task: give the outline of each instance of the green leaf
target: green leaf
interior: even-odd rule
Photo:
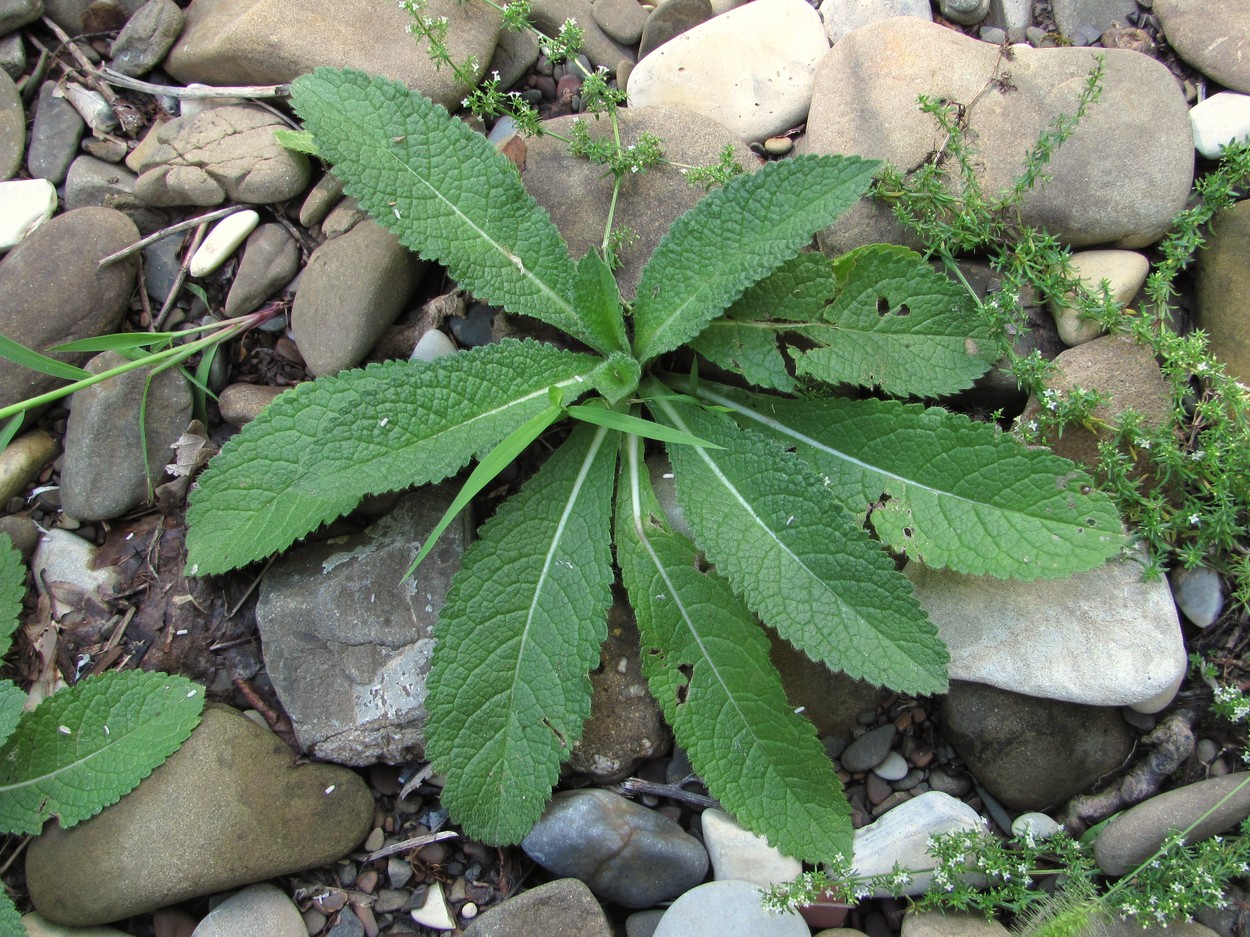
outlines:
[[[311,133],[307,131],[298,131],[280,128],[274,130],[274,137],[280,145],[287,149],[313,156],[320,156],[320,153]]]
[[[868,387],[877,386],[890,395],[936,396],[965,389],[991,365],[996,355],[986,322],[975,314],[972,299],[963,287],[931,268],[920,255],[901,246],[870,245],[848,253],[834,263],[840,291],[823,316],[829,325],[815,325],[794,331],[819,347],[807,350],[789,349],[795,358],[796,372],[829,383],[847,382]]]
[[[523,187],[516,169],[482,136],[449,115],[444,108],[401,83],[355,71],[320,68],[292,83],[292,103],[348,193],[378,222],[392,231],[405,246],[444,266],[459,285],[484,302],[539,319],[577,337],[604,354],[616,350],[588,328],[576,309],[574,287],[576,268],[554,224]]]
[[[611,600],[610,530],[615,434],[605,429],[580,426],[513,498],[505,503],[466,552],[440,616],[429,680],[426,756],[448,777],[441,799],[470,837],[491,843],[515,843],[524,837],[538,820],[590,709],[589,670],[598,663],[600,646],[607,636],[606,616]]]
[[[4,889],[0,887],[0,937],[28,937],[28,933],[22,922],[22,917],[11,898]]]
[[[628,441],[618,491],[616,530],[617,557],[641,634],[643,673],[675,736],[714,795],[737,820],[789,855],[817,863],[851,855],[852,833],[848,806],[839,782],[811,724],[791,709],[779,676],[769,660],[769,642],[758,624],[719,575],[700,572],[693,543],[665,527],[636,444]]]
[[[0,751],[0,831],[37,834],[48,817],[59,817],[62,828],[71,827],[119,800],[178,748],[198,723],[204,702],[204,689],[186,678],[153,672],[126,671],[90,677],[45,699],[35,710],[23,716],[16,731]]]
[[[8,534],[0,533],[0,658],[7,654],[12,645],[12,635],[19,623],[26,586],[26,568],[19,551],[14,548]]]
[[[0,680],[0,746],[12,735],[18,724],[28,695],[10,680]]]
[[[568,415],[580,421],[664,442],[682,445],[721,447],[691,434],[676,430],[670,427],[627,414],[605,409],[601,407],[576,405],[567,408]]]
[[[949,654],[906,579],[849,512],[829,500],[819,476],[796,457],[759,434],[740,430],[728,416],[703,412],[700,408],[661,403],[653,405],[658,417],[684,431],[697,433],[723,445],[720,451],[671,446],[668,450],[680,503],[700,548],[758,616],[809,657],[857,678],[915,695],[946,692]]]
[[[164,332],[149,333],[145,332],[134,332],[132,333],[118,333],[93,337],[54,346],[51,351],[69,353],[131,350],[169,342],[175,337],[174,333]]]
[[[609,364],[596,356],[573,353],[531,341],[507,340],[425,363],[387,362],[302,384],[282,394],[228,443],[212,462],[189,501],[187,542],[189,574],[205,575],[230,569],[268,556],[321,525],[352,509],[363,496],[438,481],[452,474],[550,405],[549,388],[558,387],[565,405],[597,386],[599,370]]]
[[[2,428],[0,428],[0,453],[5,450],[15,437],[25,421],[25,413],[19,411],[16,415],[5,421]]]
[[[92,376],[86,370],[52,358],[26,347],[4,335],[0,334],[0,357],[32,370],[51,376],[68,380],[78,380]]]
[[[793,400],[740,393],[702,382],[696,390],[700,399],[727,407],[739,422],[771,434],[826,478],[829,495],[857,512],[870,503],[869,521],[885,543],[930,567],[1023,580],[1062,577],[1098,566],[1119,553],[1126,539],[1113,504],[1074,463],[1043,450],[1028,448],[993,427],[940,409],[883,400]]]
[[[574,291],[575,303],[588,332],[596,337],[598,347],[612,351],[629,352],[629,344],[625,330],[619,288],[611,269],[596,250],[589,250],[577,264]]]
[[[830,224],[865,192],[878,163],[848,156],[807,156],[766,164],[756,172],[737,176],[678,219],[658,245],[642,274],[633,311],[635,355],[642,364],[694,338],[750,285],[759,281],[809,243],[815,232]]]

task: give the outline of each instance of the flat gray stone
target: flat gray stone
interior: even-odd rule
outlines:
[[[558,937],[612,937],[613,931],[602,909],[587,886],[577,879],[563,878],[524,891],[489,909],[464,928],[463,937],[516,937],[520,935],[545,935]]]
[[[869,876],[889,874],[897,864],[902,869],[921,870],[904,890],[909,895],[920,895],[931,884],[932,876],[928,871],[936,867],[937,863],[928,850],[929,837],[938,833],[961,831],[985,831],[984,822],[973,808],[949,795],[938,791],[929,791],[902,803],[885,813],[874,822],[855,831],[852,864],[855,874]],[[893,893],[879,889],[873,893],[878,897]]]
[[[214,906],[195,928],[194,937],[240,937],[263,934],[267,937],[307,937],[308,933],[298,908],[287,894],[270,883],[260,883],[247,886]]]
[[[824,21],[826,34],[831,44],[835,44],[851,32],[867,24],[897,16],[909,16],[932,22],[932,10],[928,0],[823,0],[818,9]]]
[[[136,76],[145,74],[161,62],[183,29],[184,17],[181,8],[171,0],[148,0],[129,19],[114,41],[110,50],[111,67],[122,74]]]
[[[1129,13],[1136,13],[1138,8],[1136,0],[1052,0],[1052,11],[1056,25],[1061,34],[1069,38],[1075,38],[1083,27],[1090,27],[1092,32],[1100,34],[1116,21],[1127,25]]]
[[[25,110],[13,80],[6,72],[0,72],[0,181],[12,179],[20,169],[25,151]]]
[[[707,0],[664,0],[649,15],[642,34],[639,55],[640,60],[669,41],[712,18],[714,14],[712,4]]]
[[[84,154],[76,158],[70,166],[66,179],[65,190],[65,205],[67,210],[91,206],[107,207],[130,214],[140,211],[141,206],[135,192],[136,176],[125,167]]]
[[[64,180],[69,167],[78,152],[78,147],[87,125],[75,108],[59,93],[55,82],[47,81],[40,87],[31,130],[31,139],[26,155],[27,168],[32,177],[46,179],[56,185]]]
[[[248,238],[241,261],[225,302],[225,316],[234,317],[251,312],[258,308],[272,295],[290,282],[299,270],[300,254],[299,246],[282,225],[275,222],[261,225]]]

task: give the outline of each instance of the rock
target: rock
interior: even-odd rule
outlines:
[[[500,76],[500,87],[511,88],[523,79],[538,59],[540,52],[538,40],[528,31],[518,32],[504,28],[500,33],[498,42],[487,70],[487,74],[498,72]]]
[[[856,772],[867,771],[879,764],[886,758],[897,736],[897,728],[891,723],[869,731],[851,743],[843,752],[839,759],[842,767],[849,771]]]
[[[29,564],[42,532],[29,517],[18,515],[6,515],[0,518],[0,533],[8,537],[11,544],[22,556],[23,560]],[[4,456],[0,456],[1,464]],[[0,473],[4,469],[0,467]]]
[[[931,911],[922,913],[910,910],[903,916],[900,937],[1009,937],[1010,933],[1004,925],[995,920],[988,920],[982,915],[966,912]]]
[[[230,708],[211,704],[185,744],[123,800],[68,831],[50,822],[27,851],[26,872],[31,900],[41,915],[60,924],[87,925],[121,919],[195,897],[331,863],[361,842],[373,823],[373,799],[368,787],[353,771],[329,764],[296,764],[296,753],[269,731]]]
[[[432,631],[471,529],[463,516],[448,528],[415,574],[402,578],[421,543],[449,505],[455,490],[436,486],[406,495],[391,512],[358,535],[296,548],[274,563],[264,579],[256,613],[270,677],[303,747],[317,757],[347,764],[398,763],[418,757],[424,749],[425,679],[433,646]]]
[[[612,71],[620,61],[633,62],[635,57],[633,48],[618,42],[601,29],[594,17],[591,0],[532,0],[530,7],[530,22],[549,35],[556,35],[566,19],[574,19],[584,32],[581,53],[594,68],[605,68]]]
[[[307,931],[299,910],[289,896],[272,884],[260,883],[245,887],[215,906],[195,927],[193,937],[241,937],[252,934],[264,934],[273,937],[307,937]]]
[[[89,155],[81,155],[74,160],[69,169],[65,185],[65,210],[92,206],[112,208],[127,214],[134,219],[140,216],[141,208],[135,192],[136,176],[123,166],[107,162]]]
[[[1011,834],[1018,838],[1023,838],[1031,834],[1035,839],[1045,839],[1061,831],[1061,825],[1049,816],[1039,812],[1026,812],[1017,816],[1011,825]]]
[[[268,298],[290,282],[299,270],[300,256],[299,245],[281,224],[275,222],[261,225],[248,237],[243,256],[225,301],[225,315],[229,318],[246,314],[259,308]]]
[[[453,341],[441,329],[428,329],[417,342],[410,356],[409,361],[432,361],[445,356],[456,353],[457,349]]]
[[[640,41],[644,27],[649,17],[647,11],[635,0],[594,0],[591,7],[595,22],[611,38],[626,45],[634,45]]]
[[[1124,919],[1111,915],[1097,923],[1101,937],[1142,937],[1143,933],[1149,937],[1221,937],[1216,931],[1195,921],[1172,921],[1165,925],[1158,925],[1153,919],[1148,922],[1140,920],[1134,916]]]
[[[111,106],[99,92],[69,81],[63,88],[66,100],[76,109],[87,125],[96,133],[112,133],[118,129],[119,125],[118,119]]]
[[[135,188],[140,200],[148,206],[213,206],[229,200],[252,204],[284,201],[300,194],[309,181],[310,171],[307,156],[284,148],[274,137],[274,130],[287,127],[280,119],[264,109],[253,105],[237,105],[212,108],[193,117],[180,117],[155,126],[126,163],[140,175]]]
[[[641,38],[639,53],[639,60],[643,59],[656,49],[680,35],[709,20],[714,16],[713,5],[707,0],[663,0],[647,18]]]
[[[12,179],[20,169],[25,151],[25,113],[23,105],[12,78],[6,73],[0,73],[0,181]]]
[[[69,928],[49,922],[36,912],[31,912],[22,916],[21,921],[26,937],[126,937],[125,932],[109,927]]]
[[[20,78],[26,71],[27,59],[25,47],[20,32],[0,38],[0,68],[14,80]],[[22,5],[23,0],[16,0],[16,5]],[[15,5],[11,3],[2,5]],[[2,34],[4,28],[0,28]]]
[[[810,937],[810,930],[800,914],[793,911],[776,913],[764,910],[761,904],[763,891],[757,886],[742,881],[717,881],[701,885],[682,894],[666,911],[654,933],[654,937]]]
[[[153,487],[159,482],[165,465],[172,460],[169,449],[185,430],[192,417],[192,395],[188,383],[175,368],[152,375],[150,368],[130,371],[75,393],[70,402],[71,410],[65,437],[65,452],[61,477],[62,507],[67,514],[79,520],[105,520],[117,517],[146,502]],[[127,359],[112,351],[95,356],[86,366],[93,375],[123,365]],[[144,427],[140,425],[139,415],[146,399]]]
[[[556,793],[538,823],[520,845],[532,859],[556,875],[576,878],[586,883],[597,896],[628,908],[644,908],[684,893],[703,880],[709,861],[703,847],[669,818],[603,789],[588,788]]]
[[[970,26],[979,23],[986,18],[990,10],[990,0],[939,0],[939,9],[942,16],[946,19],[959,25]]]
[[[803,151],[817,153],[848,153],[907,167],[919,166],[944,139],[936,122],[917,108],[918,94],[968,104],[968,139],[975,143],[979,182],[986,195],[1005,192],[1024,169],[1023,155],[1060,114],[1072,114],[1079,93],[1094,62],[1091,53],[1077,49],[1013,49],[1009,83],[983,89],[1002,66],[998,48],[916,18],[871,23],[842,40],[823,58],[817,70]],[[1168,70],[1151,58],[1124,50],[1106,50],[1102,97],[1046,167],[1051,179],[1023,197],[1019,223],[1041,227],[1073,247],[1114,242],[1129,248],[1150,244],[1167,230],[1174,215],[1185,206],[1193,174],[1192,136],[1183,94]],[[822,249],[833,255],[873,241],[909,243],[887,208],[862,202],[820,237]]]
[[[326,216],[342,198],[344,185],[341,179],[327,172],[309,191],[301,206],[298,218],[300,225],[310,228],[322,222]]]
[[[395,235],[368,219],[354,226],[349,232],[324,243],[312,253],[302,274],[292,310],[292,335],[311,374],[318,377],[358,365],[398,316],[416,288],[426,264],[400,244]]]
[[[1066,37],[1073,38],[1084,28],[1100,34],[1115,21],[1128,22],[1129,15],[1137,12],[1137,0],[1052,0],[1052,11],[1058,31]]]
[[[794,879],[802,870],[802,864],[769,844],[765,838],[743,828],[727,812],[714,808],[707,808],[701,815],[704,844],[713,868],[713,876],[717,881],[736,880],[766,888]]]
[[[605,177],[601,167],[569,154],[568,148],[552,135],[527,139],[527,168],[521,177],[528,191],[551,216],[576,258],[601,244],[613,187],[611,177]],[[675,219],[703,198],[703,189],[691,185],[677,169],[658,166],[624,180],[614,222],[633,231],[639,238],[619,252],[624,265],[615,273],[623,295],[631,300],[643,266]],[[748,148],[718,122],[683,108],[669,107],[643,109],[632,107],[617,112],[623,144],[634,144],[644,131],[663,139],[669,159],[687,165],[714,165],[726,146],[732,146],[736,161],[749,171],[760,164]],[[543,122],[545,132],[567,135],[577,117],[566,117]],[[591,121],[590,136],[597,139],[611,134],[607,121]]]
[[[901,781],[907,776],[911,769],[905,758],[899,753],[895,751],[890,751],[883,760],[872,768],[872,772],[880,778],[886,781]]]
[[[1244,6],[1236,0],[1154,0],[1153,11],[1158,17],[1169,44],[1187,62],[1209,77],[1230,89],[1250,94],[1250,24],[1246,19]]]
[[[971,576],[909,563],[903,571],[951,652],[950,678],[983,683],[1031,696],[1095,706],[1129,705],[1142,711],[1157,711],[1169,703],[1185,674],[1186,657],[1179,620],[1165,582],[1142,582],[1140,565],[1132,561],[1115,561],[1061,580],[1007,581],[988,576]]]
[[[1195,325],[1207,333],[1212,354],[1225,364],[1230,375],[1244,384],[1250,384],[1250,267],[1245,260],[1250,246],[1250,200],[1242,200],[1219,214],[1211,226],[1205,250],[1199,254],[1196,284]]]
[[[905,890],[908,895],[921,894],[930,884],[932,876],[923,871],[936,868],[936,861],[928,852],[928,838],[937,833],[969,830],[984,831],[984,824],[980,816],[969,806],[944,793],[929,791],[907,801],[887,812],[874,822],[855,831],[853,851],[853,870],[855,874],[869,876],[886,874],[892,871],[896,863],[900,868],[919,870]],[[892,893],[880,890],[874,893],[880,896]]]
[[[118,576],[116,568],[109,566],[96,568],[95,563],[98,551],[94,545],[63,529],[52,529],[43,533],[33,556],[31,565],[37,589],[43,594],[45,583],[50,584],[59,598],[69,599],[68,592],[89,596],[94,595],[97,602],[101,602],[116,589]]]
[[[1250,95],[1231,92],[1218,92],[1193,107],[1190,112],[1195,147],[1200,154],[1209,159],[1218,159],[1222,147],[1234,142],[1250,140]]]
[[[110,13],[115,14],[118,19],[122,19],[138,9],[144,0],[114,0],[106,4],[97,3],[92,0],[45,0],[46,15],[72,35],[90,32],[115,30],[123,24],[118,21],[111,21]],[[97,21],[94,16],[96,10],[107,18],[104,22]]]
[[[10,250],[52,217],[57,207],[57,195],[55,187],[49,181],[42,179],[0,181],[0,229],[0,254]]]
[[[179,81],[221,85],[285,83],[319,66],[352,67],[402,82],[453,109],[468,90],[446,67],[440,71],[406,31],[410,16],[394,4],[378,4],[369,0],[308,0],[300,5],[299,16],[292,16],[290,5],[279,0],[197,0],[186,11],[185,28],[162,66]],[[472,56],[485,68],[499,35],[500,17],[483,4],[433,0],[425,9],[425,15],[448,17],[447,43],[452,60],[460,63]]]
[[[1092,294],[1099,295],[1101,283],[1107,280],[1112,300],[1117,304],[1128,305],[1142,285],[1149,271],[1149,260],[1140,253],[1122,250],[1075,251],[1070,258],[1073,273]],[[1062,340],[1070,347],[1096,339],[1103,332],[1097,323],[1079,317],[1075,309],[1063,300],[1072,298],[1070,293],[1063,298],[1054,297],[1050,301],[1050,308]]]
[[[816,67],[829,47],[818,15],[804,0],[757,0],[712,19],[680,35],[640,60],[629,77],[629,100],[631,107],[668,105],[685,107],[718,121],[744,141],[759,141],[802,123],[807,115]]]
[[[1180,568],[1173,571],[1170,578],[1173,597],[1179,609],[1189,621],[1199,628],[1207,628],[1218,619],[1223,609],[1224,597],[1224,588],[1222,579],[1218,572],[1208,567],[1197,567],[1189,569]]]
[[[59,444],[43,429],[34,429],[13,440],[0,454],[0,505],[20,494],[48,462],[52,461],[59,453]]]
[[[182,30],[184,21],[183,12],[173,0],[149,0],[129,18],[110,48],[111,68],[125,75],[138,76],[148,73],[163,60]]]
[[[886,694],[884,690],[864,681],[854,679],[842,672],[834,672],[822,663],[813,661],[770,629],[766,629],[770,643],[770,659],[780,675],[790,704],[815,726],[821,736],[844,737],[856,727],[859,713],[874,709]],[[672,480],[666,480],[667,485],[672,486]]]
[[[972,773],[996,799],[1012,810],[1040,810],[1062,802],[1093,787],[1100,778],[1118,769],[1133,749],[1134,735],[1115,708],[1088,706],[1026,696],[982,684],[952,681],[950,692],[942,703],[943,723],[947,738]]]
[[[932,22],[932,11],[928,0],[823,0],[819,8],[830,44],[835,44],[852,31],[868,24],[897,16],[909,16]]]
[[[38,19],[44,12],[44,0],[5,0],[0,5],[0,35],[6,35],[15,31],[25,25]]]
[[[230,215],[216,223],[191,258],[188,269],[189,276],[202,277],[217,270],[238,247],[249,236],[259,223],[259,214],[253,210],[243,210]]]
[[[0,334],[19,336],[25,345],[46,354],[52,345],[92,337],[117,329],[134,289],[137,259],[134,255],[99,270],[97,266],[100,259],[136,242],[140,236],[132,220],[112,209],[91,207],[66,212],[45,223],[6,256],[0,266]],[[64,382],[0,359],[0,406],[5,406],[58,387]],[[87,354],[55,354],[58,360],[80,365],[88,358]]]
[[[607,639],[602,646],[600,667],[590,674],[592,693],[591,713],[584,724],[581,738],[575,744],[566,766],[574,772],[590,775],[599,784],[615,783],[632,774],[640,761],[657,757],[670,747],[671,739],[658,705],[650,693],[641,671],[638,630],[632,614],[624,605],[616,604],[609,610]]]
[[[465,928],[463,937],[512,937],[523,934],[578,937],[612,937],[612,930],[601,907],[585,884],[573,878],[563,878],[525,890],[486,911]]]
[[[654,937],[654,933],[666,909],[660,908],[635,912],[626,917],[626,937]]]
[[[436,881],[429,886],[426,895],[426,899],[420,908],[414,908],[411,912],[411,917],[416,923],[436,931],[450,931],[456,928],[455,914],[449,906],[441,884]]]
[[[1153,855],[1170,830],[1184,830],[1197,821],[1196,827],[1186,836],[1186,842],[1195,843],[1230,829],[1250,815],[1250,785],[1239,787],[1250,778],[1250,773],[1240,772],[1190,784],[1154,796],[1116,816],[1099,835],[1094,844],[1094,854],[1100,868],[1109,875],[1120,876]],[[1217,807],[1217,803],[1230,794],[1229,799]],[[1210,810],[1211,814],[1198,822]]]
[[[69,167],[75,157],[86,126],[85,121],[60,92],[55,82],[49,81],[41,85],[31,130],[31,139],[27,152],[27,167],[32,177],[45,179],[58,184],[64,180]]]

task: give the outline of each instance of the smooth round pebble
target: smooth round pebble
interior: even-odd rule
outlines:
[[[20,241],[53,216],[57,206],[57,194],[55,186],[46,179],[0,181],[0,252],[5,252],[16,246]]]
[[[0,506],[21,492],[45,465],[57,456],[59,449],[58,442],[43,429],[35,429],[18,437],[0,453]]]
[[[441,329],[430,329],[421,336],[410,356],[409,360],[429,362],[457,352],[456,344]]]
[[[652,937],[810,937],[810,931],[804,919],[796,912],[776,914],[764,910],[760,904],[763,891],[755,885],[738,881],[716,881],[693,888],[679,897],[665,913]]]
[[[881,762],[872,769],[874,774],[887,781],[897,781],[906,776],[910,768],[905,758],[899,753],[891,750]]]
[[[772,156],[783,156],[791,152],[794,148],[794,142],[789,136],[773,136],[764,141],[763,146],[766,153]]]
[[[867,771],[879,765],[888,755],[898,732],[892,723],[872,730],[852,742],[841,755],[840,762],[843,768],[851,772]]]
[[[254,210],[249,209],[237,212],[223,219],[216,224],[192,257],[189,267],[189,274],[194,277],[204,276],[218,269],[255,229],[259,222],[259,214]]]
[[[1189,621],[1199,628],[1207,628],[1218,619],[1222,611],[1224,602],[1224,583],[1218,572],[1207,567],[1196,567],[1191,569],[1178,569],[1171,575],[1171,583],[1173,598],[1180,610]]]
[[[1028,812],[1019,815],[1011,824],[1011,832],[1015,837],[1024,837],[1030,830],[1035,838],[1046,838],[1060,831],[1060,824],[1048,815],[1040,812]]]
[[[265,934],[271,937],[306,937],[307,931],[300,912],[289,896],[272,884],[260,883],[243,888],[217,905],[195,928],[195,937],[240,937],[246,933]]]

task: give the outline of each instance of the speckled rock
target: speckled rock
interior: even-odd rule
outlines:
[[[612,937],[613,932],[601,907],[585,884],[573,878],[563,878],[527,889],[500,904],[489,909],[465,928],[462,937],[515,937],[519,935],[549,935],[553,937]]]
[[[1196,294],[1195,323],[1208,334],[1211,351],[1228,369],[1232,376],[1243,383],[1250,384],[1250,266],[1246,259],[1250,251],[1250,200],[1242,200],[1220,214],[1211,226],[1206,249],[1199,254]]]
[[[1154,0],[1153,11],[1158,16],[1169,43],[1182,58],[1209,77],[1230,89],[1250,93],[1250,21],[1246,16],[1245,5],[1237,0]]]
[[[145,74],[161,62],[183,29],[184,17],[181,8],[171,0],[148,0],[129,19],[114,41],[110,50],[111,68],[126,75],[137,76]]]

